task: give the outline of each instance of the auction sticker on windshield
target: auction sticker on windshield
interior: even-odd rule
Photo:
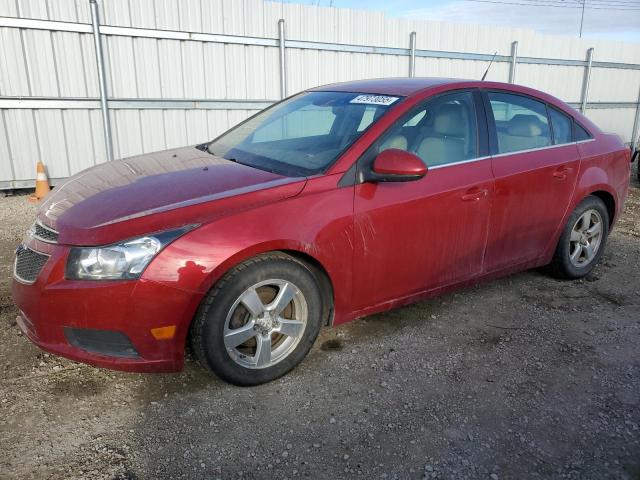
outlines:
[[[399,97],[386,96],[382,95],[359,95],[350,101],[350,103],[363,104],[368,104],[389,106],[399,99]]]

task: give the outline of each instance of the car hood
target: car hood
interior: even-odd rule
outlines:
[[[299,193],[304,186],[306,179],[287,177],[246,166],[210,154],[193,147],[186,147],[127,158],[102,164],[75,175],[53,190],[38,210],[38,218],[41,223],[59,232],[58,243],[78,245],[94,245],[110,243],[135,236],[194,223],[203,223],[229,212],[293,196]]]

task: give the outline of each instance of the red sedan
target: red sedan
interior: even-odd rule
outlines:
[[[98,366],[130,371],[176,371],[182,368],[187,341],[200,361],[223,379],[238,385],[254,385],[280,377],[303,360],[323,325],[336,325],[483,280],[547,264],[557,276],[573,279],[587,275],[601,258],[610,229],[622,211],[630,176],[630,152],[616,135],[604,134],[584,116],[552,96],[525,87],[492,82],[405,78],[349,82],[312,89],[287,99],[245,121],[209,143],[115,161],[86,170],[59,186],[40,208],[35,223],[17,252],[12,295],[21,312],[19,323],[28,338],[47,351]]]

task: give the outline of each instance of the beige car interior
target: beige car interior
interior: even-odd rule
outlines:
[[[499,150],[502,153],[533,149],[542,147],[550,144],[550,139],[547,132],[548,128],[536,115],[517,114],[506,123],[506,131],[498,131],[497,136],[498,136]]]
[[[457,100],[434,105],[432,110],[427,109],[423,120],[416,126],[404,124],[399,133],[392,134],[384,141],[379,151],[394,148],[412,152],[418,155],[429,167],[452,163],[475,157],[476,144],[475,120],[469,116],[474,114],[472,107],[463,101]],[[535,114],[518,113],[508,120],[496,122],[499,153],[523,151],[544,147],[551,144],[549,126]]]
[[[389,149],[393,149],[408,150],[408,142],[405,136],[400,134],[396,134],[391,136],[383,142],[380,148],[380,152]]]
[[[411,128],[406,131],[415,133],[409,138],[404,134],[396,133],[387,138],[382,144],[379,151],[394,148],[413,152],[417,155],[429,166],[434,166],[463,160],[475,154],[475,135],[469,130],[476,125],[469,117],[469,107],[457,101],[445,103],[435,106],[434,110],[426,114],[424,125]]]
[[[459,161],[465,159],[465,154],[469,149],[469,126],[468,111],[461,103],[446,103],[438,107],[434,113],[433,122],[429,133],[419,144],[415,153],[424,160],[429,167]]]

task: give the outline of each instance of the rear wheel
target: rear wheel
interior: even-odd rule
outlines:
[[[599,197],[589,196],[582,201],[570,216],[558,243],[551,265],[553,273],[560,278],[575,279],[583,277],[591,272],[603,254],[609,231],[609,217],[607,209],[604,203]]]
[[[273,380],[286,373],[302,361],[315,341],[322,322],[322,308],[319,288],[314,276],[304,264],[285,254],[275,253],[258,256],[236,267],[223,278],[209,293],[203,302],[194,321],[191,334],[192,347],[200,362],[226,381],[238,385],[255,385]]]

